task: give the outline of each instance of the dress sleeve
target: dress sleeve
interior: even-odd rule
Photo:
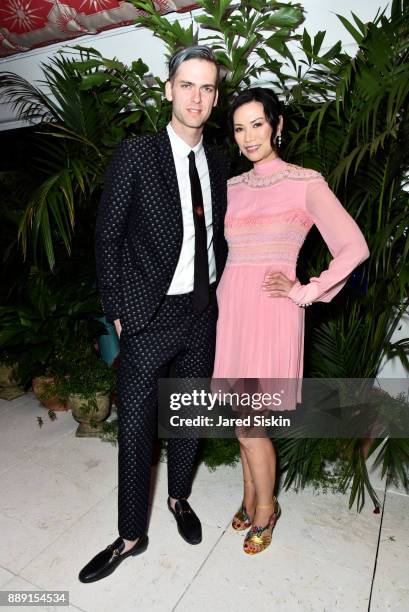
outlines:
[[[363,235],[353,218],[349,215],[323,178],[321,177],[312,181],[307,185],[306,198],[306,211],[317,227],[333,258],[328,267],[317,277],[312,277],[307,285],[302,285],[297,281],[287,296],[300,306],[307,306],[316,301],[329,302],[344,286],[349,276],[355,268],[369,257],[369,252],[367,244]]]

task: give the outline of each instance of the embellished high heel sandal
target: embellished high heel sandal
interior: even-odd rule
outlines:
[[[246,536],[243,545],[244,552],[251,555],[257,554],[266,549],[270,545],[272,538],[272,532],[277,521],[281,513],[281,508],[275,496],[273,499],[273,503],[265,506],[257,506],[260,508],[265,508],[274,507],[274,511],[270,517],[268,524],[266,526],[262,527],[255,525],[252,526]]]
[[[249,515],[243,503],[242,502],[241,508],[237,511],[232,520],[232,528],[237,531],[242,531],[249,528],[252,524],[252,520]],[[245,483],[251,483],[254,481],[251,479],[242,481]]]

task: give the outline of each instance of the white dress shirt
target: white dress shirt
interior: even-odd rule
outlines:
[[[182,209],[183,227],[183,241],[177,266],[171,283],[167,293],[171,295],[188,293],[193,291],[194,279],[194,266],[195,234],[189,172],[189,162],[188,155],[192,149],[195,154],[195,161],[201,184],[207,234],[207,242],[209,269],[209,283],[216,281],[216,269],[213,245],[212,212],[211,191],[207,160],[203,146],[203,137],[196,146],[192,148],[181,138],[175,132],[169,122],[167,129],[171,144],[174,159]]]

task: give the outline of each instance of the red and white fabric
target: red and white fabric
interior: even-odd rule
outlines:
[[[56,42],[70,40],[85,34],[94,34],[107,29],[132,24],[140,12],[130,2],[115,0],[0,0],[0,57],[3,57]],[[163,14],[174,11],[181,12],[195,8],[195,3],[190,0],[159,0],[154,3],[159,13]]]

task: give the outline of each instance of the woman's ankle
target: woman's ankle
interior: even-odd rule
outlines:
[[[243,498],[243,504],[247,511],[253,514],[256,508],[256,498],[245,495]]]

